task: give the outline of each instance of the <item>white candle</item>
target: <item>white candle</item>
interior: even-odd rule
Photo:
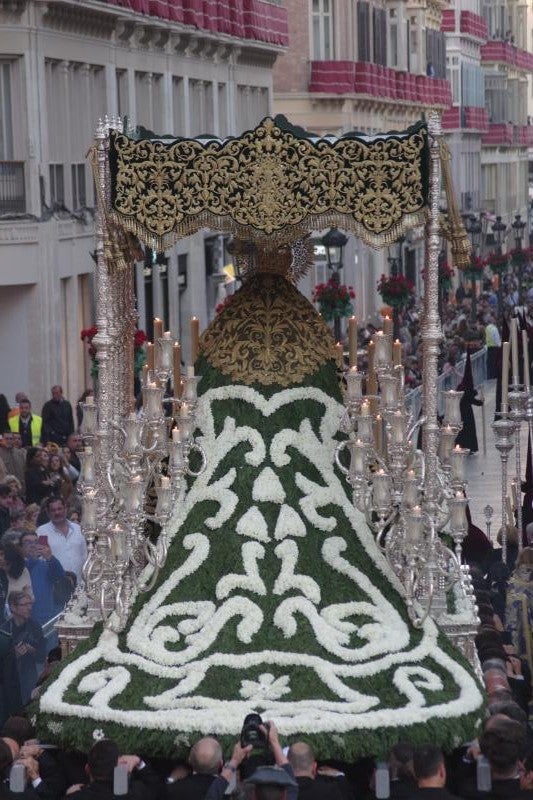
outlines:
[[[379,469],[373,476],[373,501],[375,506],[379,509],[388,508],[390,501],[390,477],[383,469]]]
[[[514,386],[519,386],[519,368],[518,339],[518,323],[516,318],[513,318],[510,323],[511,345],[512,367],[512,381]]]
[[[377,331],[374,337],[375,349],[374,361],[375,367],[388,366],[391,362],[391,357],[392,339],[391,335],[383,333],[382,331]]]
[[[92,395],[88,395],[85,401],[87,405],[94,405],[94,396]]]
[[[502,347],[502,389],[501,410],[506,413],[508,410],[508,392],[509,370],[509,352],[510,344],[508,341],[504,341]]]
[[[349,363],[350,367],[355,367],[357,364],[357,320],[355,316],[351,316],[349,319],[349,329],[348,333],[349,347]]]
[[[349,443],[351,455],[350,468],[351,475],[352,474],[362,475],[365,471],[367,447],[363,441],[358,438],[358,439]]]
[[[450,454],[450,461],[452,469],[452,478],[460,482],[464,482],[464,470],[465,458],[468,452],[466,449],[462,449],[457,444]]]
[[[188,378],[192,378],[195,377],[195,372],[194,367],[193,365],[189,365],[188,367],[187,365],[187,376]]]
[[[172,338],[171,333],[171,331],[165,331],[163,335],[163,338],[166,339],[170,339]]]
[[[370,406],[369,402],[366,399],[362,402],[361,407],[361,416],[369,416],[370,414]]]
[[[405,433],[405,420],[404,413],[399,410],[390,415],[391,435],[392,444],[403,444]]]
[[[526,330],[522,330],[523,363],[524,378],[524,382],[526,390],[529,391],[530,387],[530,368],[529,357],[528,336]]]
[[[362,395],[362,380],[363,376],[361,372],[359,374],[356,366],[351,366],[346,374],[347,389],[346,392],[348,401],[357,401],[361,399]]]
[[[170,479],[166,476],[162,476],[161,478],[161,482],[160,484],[161,488],[166,489],[170,487]]]
[[[417,543],[422,539],[424,530],[424,519],[422,510],[420,506],[414,506],[408,514],[408,523],[406,532],[408,539],[411,543]]]
[[[187,417],[189,412],[189,408],[187,404],[188,403],[182,403],[180,407],[180,417],[183,418]]]
[[[179,428],[174,428],[172,431],[172,441],[176,443],[180,443],[181,441],[181,433]]]

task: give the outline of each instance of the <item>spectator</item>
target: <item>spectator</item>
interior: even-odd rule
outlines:
[[[9,427],[12,432],[20,434],[22,447],[38,446],[41,439],[42,429],[42,418],[32,413],[31,408],[31,403],[27,398],[20,401],[18,414],[10,416],[9,421]]]
[[[35,532],[37,525],[37,519],[40,512],[40,506],[36,503],[31,503],[26,506],[25,511],[24,531],[28,531]]]
[[[42,625],[62,611],[65,604],[60,595],[61,582],[65,579],[65,572],[59,560],[53,556],[49,545],[39,541],[36,533],[24,533],[21,539],[21,548],[31,580],[31,585],[35,601],[32,618]],[[49,642],[49,649],[57,645],[57,641]]]
[[[126,797],[147,800],[156,800],[159,796],[162,786],[159,776],[136,755],[119,755],[118,747],[112,739],[103,739],[92,746],[88,754],[86,771],[90,781],[86,786],[79,785],[68,790],[68,796],[74,800],[110,800],[114,799],[113,786],[114,770],[117,764],[124,764],[128,769],[130,777],[130,786]]]
[[[25,490],[26,451],[15,446],[15,435],[10,431],[3,434],[0,444],[0,457],[2,460],[7,474],[12,474],[16,476]]]
[[[81,463],[78,454],[83,451],[83,444],[82,437],[77,433],[73,433],[67,438],[66,447],[70,452],[69,464],[77,470],[79,475],[81,468]]]
[[[393,746],[389,752],[387,761],[389,769],[390,779],[390,797],[394,800],[402,800],[411,796],[417,784],[414,776],[413,767],[413,759],[414,751],[412,746],[408,743],[399,743]]]
[[[5,484],[0,484],[0,536],[4,534],[9,529],[11,522],[10,512],[14,501],[14,494],[10,487]]]
[[[298,797],[298,790],[296,780],[279,766],[263,766],[257,768],[253,774],[247,779],[246,783],[251,784],[253,788],[252,800],[287,800]]]
[[[168,780],[165,797],[169,799],[184,800],[198,800],[205,797],[208,790],[212,783],[218,775],[223,765],[223,756],[221,747],[218,741],[211,737],[205,737],[196,742],[191,749],[189,756],[189,762],[192,774],[176,782],[173,773]]]
[[[9,425],[8,418],[10,410],[9,405],[6,398],[4,394],[0,394],[0,435],[10,430]]]
[[[74,575],[77,582],[81,581],[83,565],[87,557],[87,546],[79,525],[67,519],[66,506],[63,499],[53,497],[48,500],[46,505],[50,521],[38,527],[36,532],[38,536],[47,536],[52,553],[61,563],[65,571]]]
[[[76,403],[76,408],[77,428],[78,432],[81,428],[83,419],[83,404],[87,402],[87,396],[93,396],[94,394],[93,390],[87,387],[83,392]]]
[[[454,797],[446,789],[446,769],[443,754],[439,748],[429,744],[422,746],[415,750],[413,757],[413,769],[418,787],[411,796],[417,800],[450,800]]]
[[[73,485],[77,482],[80,472],[72,463],[72,453],[69,447],[65,446],[63,449],[63,456],[66,473],[68,477]],[[79,457],[75,453],[77,462],[79,463]]]
[[[526,754],[526,731],[523,725],[515,720],[499,715],[494,715],[487,720],[484,731],[480,738],[480,749],[489,761],[492,781],[492,788],[489,794],[490,800],[500,800],[500,798],[519,798],[521,794],[519,772],[520,762]]]
[[[46,658],[46,644],[41,626],[31,618],[33,606],[33,597],[26,591],[12,592],[8,595],[8,603],[12,616],[7,622],[3,624],[1,629],[11,636],[17,662],[17,668],[20,685],[22,703],[26,704],[30,700],[32,692],[36,684],[40,669]]]
[[[60,495],[66,502],[73,491],[73,486],[65,467],[62,455],[59,453],[51,453],[49,459],[48,471],[49,477],[52,482],[52,491],[55,496]]]
[[[10,487],[15,497],[12,510],[22,510],[26,507],[22,498],[22,484],[15,475],[6,475],[6,476],[3,482]]]
[[[8,420],[12,416],[18,415],[19,411],[20,403],[24,400],[28,399],[26,394],[23,392],[17,392],[15,396],[15,401],[16,405],[10,410],[8,416]]]
[[[74,423],[71,403],[63,397],[63,391],[61,386],[56,385],[51,388],[52,397],[44,405],[42,411],[42,428],[41,441],[45,444],[48,442],[53,442],[61,446],[66,444],[68,436],[74,432]]]
[[[43,448],[30,447],[27,451],[27,466],[25,474],[26,488],[26,501],[29,503],[39,503],[46,498],[52,493],[53,486],[48,474],[46,466],[48,462],[48,455]]]
[[[19,544],[21,535],[24,529],[25,515],[25,510],[12,510],[10,513],[10,526],[0,539],[1,544],[11,543],[16,545]]]
[[[298,786],[298,797],[302,800],[342,800],[343,795],[335,782],[335,778],[331,779],[321,778],[317,773],[317,764],[313,750],[309,745],[303,742],[296,742],[290,746],[288,753],[288,760],[293,769]]]
[[[0,569],[5,573],[8,583],[8,593],[25,591],[32,595],[31,582],[31,578],[25,564],[23,555],[19,546],[12,543],[0,543]]]

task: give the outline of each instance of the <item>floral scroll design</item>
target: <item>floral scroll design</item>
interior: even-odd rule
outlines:
[[[287,386],[301,382],[306,375],[314,374],[328,359],[333,358],[333,339],[327,326],[309,302],[288,282],[275,275],[258,274],[249,280],[206,330],[200,341],[200,352],[215,367],[234,381],[250,385],[254,384]]]
[[[161,243],[173,235],[183,235],[206,225],[247,235],[251,239],[263,236],[281,236],[282,232],[319,228],[337,222],[352,230],[366,232],[373,241],[390,237],[405,217],[422,221],[426,200],[425,176],[426,172],[427,132],[424,126],[373,138],[348,134],[338,139],[302,137],[287,126],[267,118],[258,127],[238,137],[222,141],[213,139],[134,140],[119,132],[111,131],[110,160],[112,168],[112,203],[115,220],[142,237]]]

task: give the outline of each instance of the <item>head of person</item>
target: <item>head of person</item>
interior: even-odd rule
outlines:
[[[14,449],[18,449],[22,447],[22,438],[19,432],[13,432],[13,447]]]
[[[112,739],[100,739],[91,749],[88,754],[86,769],[91,782],[107,782],[112,783],[114,775],[114,770],[117,765],[119,757],[119,750],[117,745]]]
[[[29,740],[35,737],[35,730],[29,719],[23,716],[11,716],[6,721],[0,733],[0,737],[3,739],[8,738],[15,740],[19,747]]]
[[[11,487],[4,483],[0,485],[0,507],[10,510],[14,504],[15,494],[11,488]]]
[[[79,451],[83,449],[83,442],[82,438],[79,434],[74,432],[69,435],[66,442],[66,447],[70,450],[68,451],[74,452]]]
[[[18,756],[18,751],[16,756],[14,756],[9,743],[6,739],[0,737],[0,780],[3,781],[8,779],[10,770],[14,759]]]
[[[516,568],[523,567],[533,569],[533,547],[529,546],[524,548],[519,554],[517,558],[516,564]],[[6,480],[7,483],[7,477]]]
[[[25,522],[24,526],[25,530],[30,530],[34,531],[36,528],[37,518],[40,512],[40,506],[36,503],[32,503],[25,507]]]
[[[4,431],[2,439],[2,446],[6,449],[13,449],[14,445],[14,434],[10,431]]]
[[[48,468],[50,472],[61,472],[62,468],[62,461],[60,455],[57,453],[50,454]]]
[[[223,763],[223,756],[220,744],[214,737],[204,737],[195,743],[190,751],[189,758],[189,763],[194,773],[199,773],[213,775],[217,775]]]
[[[29,593],[25,591],[14,591],[9,593],[8,598],[8,605],[12,615],[17,625],[30,619],[33,607],[33,599]]]
[[[288,754],[288,759],[293,769],[294,773],[297,777],[306,777],[315,778],[316,774],[317,766],[315,755],[311,747],[306,742],[296,742],[289,747]]]
[[[413,756],[413,772],[418,784],[419,788],[427,787],[444,788],[446,781],[446,771],[444,757],[441,749],[431,744],[426,744],[415,749]]]
[[[50,521],[55,525],[64,523],[66,519],[66,506],[64,500],[60,497],[49,497],[46,503],[46,508]]]
[[[288,787],[297,785],[295,779],[291,776],[283,769],[277,766],[259,766],[245,782],[253,786],[253,800],[286,800]]]
[[[490,716],[501,715],[517,721],[521,725],[526,726],[528,721],[526,712],[515,701],[509,700],[511,701],[497,701],[490,703],[487,709]]]
[[[410,743],[404,742],[399,742],[391,748],[388,754],[387,761],[391,779],[402,780],[413,780],[414,776],[413,769],[413,762],[414,748]]]
[[[36,533],[32,532],[26,532],[22,534],[20,541],[20,545],[23,557],[34,559],[38,558],[39,554],[38,537]]]
[[[8,542],[0,543],[0,556],[2,560],[3,566],[8,576],[16,580],[21,576],[24,569],[24,559],[20,547],[16,544]]]
[[[31,403],[27,398],[23,400],[19,403],[20,418],[27,419],[31,414]]]
[[[61,401],[63,398],[63,390],[61,386],[60,385],[56,385],[51,388],[51,392],[52,400],[56,401],[57,402]]]
[[[42,466],[42,458],[43,448],[31,446],[27,448],[26,459],[26,467],[27,469],[35,467]]]
[[[25,510],[21,509],[17,509],[15,510],[11,510],[10,515],[10,530],[15,531],[22,533],[24,528],[25,516]]]
[[[518,769],[519,763],[526,753],[526,728],[517,721],[501,714],[495,714],[486,721],[483,732],[479,740],[480,750],[489,761],[493,778],[504,778],[514,777]]]

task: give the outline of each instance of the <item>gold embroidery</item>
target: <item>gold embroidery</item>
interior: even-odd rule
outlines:
[[[334,357],[334,342],[329,328],[306,298],[284,278],[274,273],[258,273],[251,277],[204,332],[200,340],[200,353],[214,366],[237,383],[287,386],[301,383],[306,376],[314,373],[329,359]]]
[[[408,131],[367,140],[363,137],[345,136],[332,141],[302,137],[267,118],[254,130],[226,141],[182,139],[168,143],[162,140],[135,140],[115,131],[111,132],[110,157],[113,179],[113,215],[115,220],[156,249],[163,249],[180,236],[187,235],[206,226],[236,234],[243,239],[259,241],[269,236],[280,242],[293,242],[311,230],[336,225],[352,231],[372,245],[381,246],[393,240],[402,232],[425,220],[425,188],[427,130],[422,126]]]

